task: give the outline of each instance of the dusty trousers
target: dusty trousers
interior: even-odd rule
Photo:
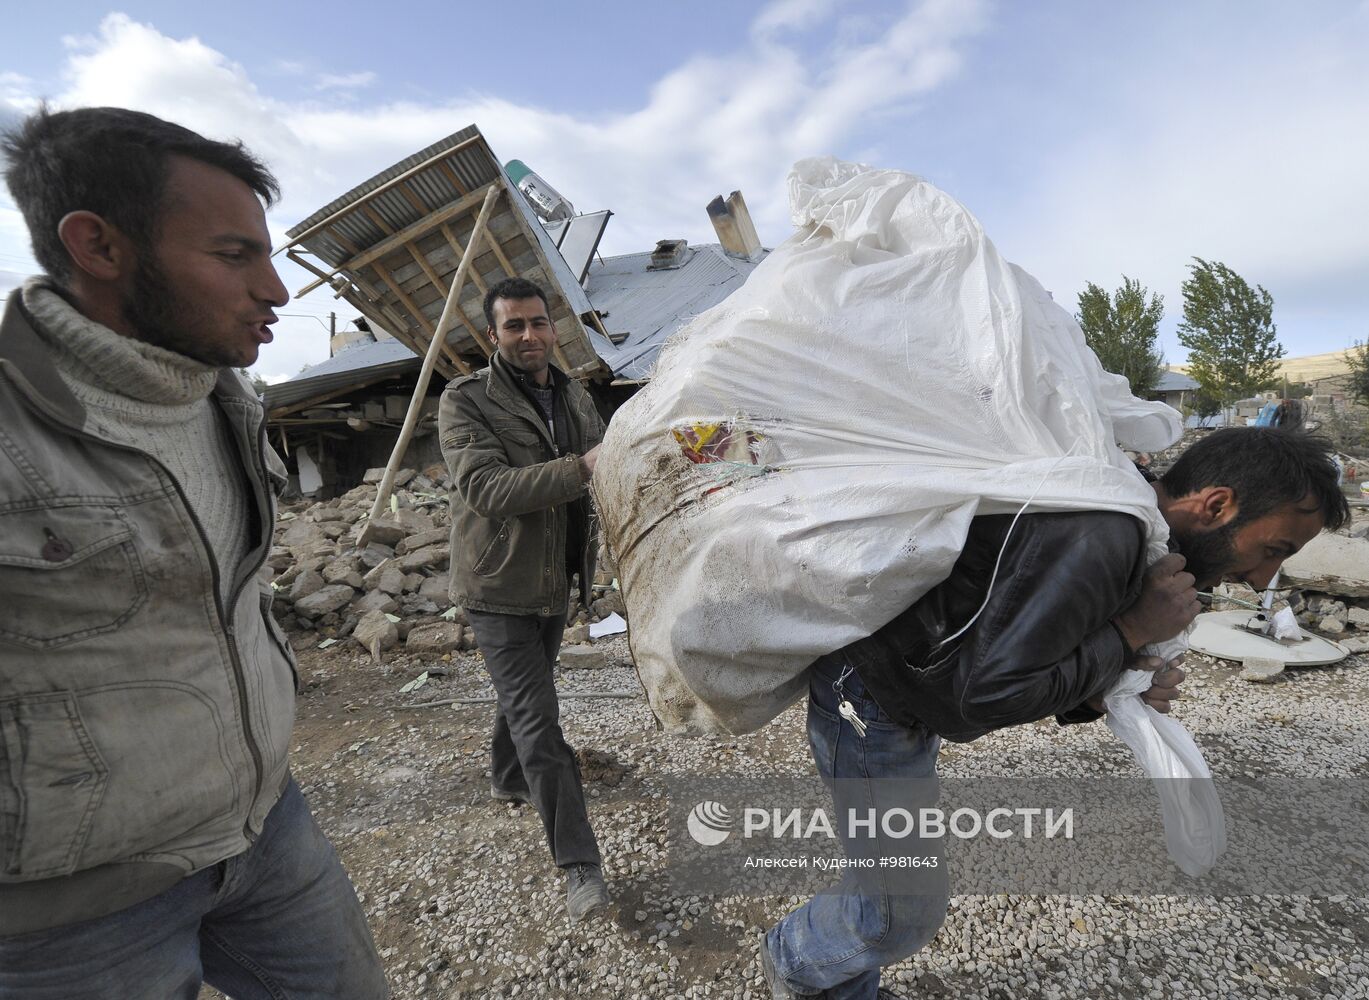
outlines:
[[[470,610],[466,611],[496,691],[497,705],[491,748],[491,778],[493,789],[527,799],[540,815],[555,864],[562,867],[580,863],[601,864],[597,842],[589,822],[581,777],[573,749],[565,741],[559,723],[559,706],[554,681],[554,666],[564,630],[565,614],[551,617],[510,615]]]

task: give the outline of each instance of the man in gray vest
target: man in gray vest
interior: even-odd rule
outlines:
[[[567,616],[570,578],[578,572],[582,601],[589,602],[597,543],[586,494],[604,427],[586,390],[550,362],[557,335],[542,288],[522,278],[509,278],[490,288],[484,301],[489,333],[499,346],[486,369],[452,383],[441,398],[439,424],[442,449],[452,474],[452,600],[467,611],[499,700],[492,739],[492,795],[496,800],[530,801],[540,814],[555,863],[567,871],[567,909],[576,921],[609,904],[576,759],[561,732],[553,671]]]
[[[239,144],[217,142],[149,115],[114,107],[36,113],[3,138],[6,179],[45,273],[10,296],[0,328],[0,998],[83,1000],[197,996],[202,979],[238,999],[383,998],[388,992],[363,912],[334,851],[313,820],[287,765],[296,681],[292,651],[270,616],[271,591],[257,576],[269,550],[283,466],[265,442],[263,407],[235,367],[252,364],[288,296],[273,267],[263,205],[278,193],[272,174]]]

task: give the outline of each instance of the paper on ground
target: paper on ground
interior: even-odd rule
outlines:
[[[592,639],[621,634],[627,631],[627,621],[616,613],[612,613],[606,618],[589,626],[589,634]]]

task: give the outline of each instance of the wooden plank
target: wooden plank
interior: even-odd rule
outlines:
[[[400,248],[404,243],[418,238],[445,222],[462,214],[480,203],[486,192],[492,189],[499,190],[497,181],[468,194],[397,232],[373,246],[365,252],[342,263],[329,272],[330,277],[345,270],[357,270]],[[324,282],[320,281],[303,289],[299,294],[304,294]],[[373,221],[377,217],[372,214]]]
[[[440,163],[466,147],[478,142],[483,142],[483,136],[477,134],[448,149],[442,151],[365,194],[294,238],[287,247],[295,246],[319,231],[333,224],[344,216],[380,194],[402,183],[432,166]],[[460,191],[462,186],[458,182],[457,186]]]
[[[469,251],[463,257],[454,277],[431,343],[426,352],[403,425],[389,460],[367,523],[358,536],[356,548],[364,548],[369,540],[369,530],[388,502],[393,488],[395,475],[409,445],[422,408],[435,364],[447,330],[452,323],[452,311],[459,308],[458,302],[467,272],[476,254]],[[471,244],[477,244],[499,192],[493,186],[486,195],[472,233]]]

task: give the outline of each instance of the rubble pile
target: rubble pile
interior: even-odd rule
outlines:
[[[403,469],[396,474],[390,512],[373,520],[367,546],[355,545],[375,501],[384,469],[369,469],[362,484],[334,499],[287,509],[281,514],[268,560],[275,597],[273,612],[285,627],[318,631],[321,640],[352,640],[379,658],[382,652],[402,646],[407,653],[434,656],[477,649],[475,636],[462,610],[453,608],[449,595],[450,546],[449,477],[441,464],[421,470]],[[594,592],[599,596],[588,609],[579,606],[578,594],[571,595],[565,640],[566,645],[589,642],[589,625],[614,613],[627,618],[621,595],[611,587],[611,575],[601,574]]]

